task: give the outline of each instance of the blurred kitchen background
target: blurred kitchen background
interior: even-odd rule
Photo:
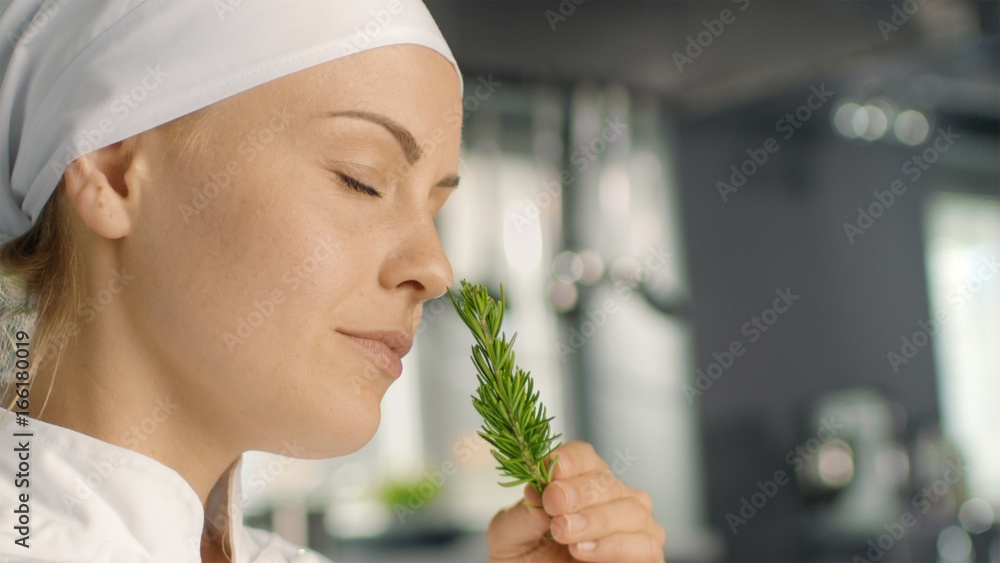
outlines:
[[[497,296],[502,282],[508,303],[507,332],[517,331],[517,363],[533,373],[557,429],[567,439],[589,440],[625,483],[649,491],[667,535],[667,561],[891,561],[1000,562],[1000,92],[997,2],[912,0],[900,1],[430,1],[428,5],[465,73],[463,183],[439,217],[439,231],[458,279],[485,283]],[[365,449],[334,461],[299,461],[253,452],[245,461],[247,520],[327,553],[338,562],[486,562],[484,530],[495,511],[519,499],[520,489],[502,489],[470,399],[475,387],[470,335],[445,298],[429,302],[403,376],[385,396],[381,429]]]

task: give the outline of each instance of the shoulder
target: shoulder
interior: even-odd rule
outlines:
[[[256,554],[257,558],[251,558],[251,561],[272,561],[268,557],[279,556],[278,560],[293,563],[333,563],[331,560],[313,550],[299,546],[271,532],[259,529],[246,527],[245,532],[260,551]]]

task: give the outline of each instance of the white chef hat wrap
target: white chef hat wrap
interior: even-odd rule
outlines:
[[[378,47],[397,44],[419,44],[435,50],[458,67],[440,31],[422,2],[413,0],[0,0],[0,244],[25,232],[35,222],[69,163],[83,154],[118,142],[265,82],[334,59]]]

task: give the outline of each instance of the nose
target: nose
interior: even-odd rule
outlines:
[[[431,219],[427,218],[411,223],[408,227],[400,230],[399,243],[396,250],[384,264],[380,276],[380,283],[389,290],[410,286],[419,302],[427,301],[444,294],[453,282],[453,273],[450,262],[445,253],[435,226]]]

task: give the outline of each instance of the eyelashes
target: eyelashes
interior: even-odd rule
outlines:
[[[358,192],[380,198],[382,197],[381,193],[370,186],[361,182],[354,178],[338,172],[337,175],[347,186]]]

